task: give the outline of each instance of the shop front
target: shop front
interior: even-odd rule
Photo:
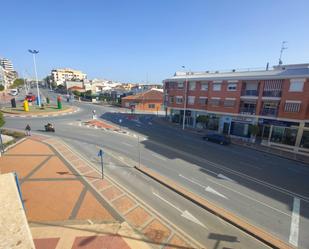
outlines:
[[[284,147],[287,149],[294,149],[295,146],[299,147],[299,141],[297,141],[299,136],[300,130],[299,125],[300,127],[300,122],[291,122],[278,120],[266,119],[259,119],[259,127],[261,131],[262,144],[264,145],[273,146],[279,146]]]
[[[247,138],[249,139],[251,135],[250,132],[250,126],[256,123],[256,119],[251,117],[248,117],[240,116],[238,117],[233,117],[231,121],[230,134],[231,135],[239,137]]]

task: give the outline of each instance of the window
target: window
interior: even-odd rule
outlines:
[[[189,105],[193,105],[195,101],[195,96],[188,96],[188,103]]]
[[[295,144],[297,133],[297,129],[293,128],[284,127],[274,126],[273,129],[271,137],[271,142],[272,142],[289,145],[294,146]]]
[[[303,91],[303,87],[305,79],[291,79],[290,82],[290,86],[289,91],[292,92],[301,92]]]
[[[199,104],[202,105],[206,105],[207,103],[207,99],[208,101],[207,97],[199,97]]]
[[[214,83],[213,86],[213,91],[221,91],[221,83]]]
[[[204,91],[208,91],[208,83],[201,83],[201,90]]]
[[[209,104],[212,106],[219,106],[220,104],[220,99],[218,98],[214,99],[216,98],[212,98],[211,100],[210,98]]]
[[[304,131],[302,137],[300,145],[300,147],[304,148],[308,148],[309,150],[309,131]]]
[[[189,90],[191,90],[191,91],[196,89],[196,82],[189,82]]]
[[[178,89],[183,89],[184,85],[184,83],[183,82],[179,82],[178,85]]]
[[[227,90],[228,91],[236,91],[237,89],[237,83],[228,83]]]
[[[183,97],[181,96],[176,96],[176,103],[178,104],[182,104],[183,102]]]
[[[225,99],[224,102],[224,107],[234,107],[236,102],[236,100],[234,99]]]
[[[287,112],[298,112],[300,111],[300,107],[301,103],[297,102],[288,102],[288,100],[285,104],[284,111]]]
[[[169,101],[171,104],[174,103],[174,96],[171,96],[169,99]]]
[[[154,109],[155,108],[155,104],[148,104],[148,108],[150,109]]]

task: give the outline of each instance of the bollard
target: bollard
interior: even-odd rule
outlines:
[[[15,98],[12,98],[11,100],[11,104],[12,108],[16,108],[16,102]]]
[[[57,103],[58,109],[62,109],[62,107],[61,96],[58,96],[57,99]]]
[[[47,96],[46,98],[46,103],[49,104],[50,104],[50,100]]]
[[[29,105],[27,100],[24,100],[23,105],[25,113],[26,112],[30,111],[29,110]]]

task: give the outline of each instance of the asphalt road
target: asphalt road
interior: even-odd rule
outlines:
[[[248,236],[186,200],[139,173],[129,167],[140,163],[168,177],[205,198],[210,200],[274,234],[280,238],[300,248],[309,248],[308,232],[309,228],[309,167],[296,162],[234,145],[228,146],[223,146],[202,141],[198,135],[190,134],[159,123],[155,121],[156,117],[149,115],[142,115],[136,120],[132,120],[127,114],[117,113],[118,109],[98,106],[81,103],[74,103],[81,107],[81,112],[71,115],[43,119],[39,118],[29,120],[6,118],[6,127],[21,129],[29,122],[33,130],[42,131],[44,123],[53,122],[56,126],[56,131],[53,135],[61,137],[87,158],[91,159],[99,167],[96,157],[98,146],[102,146],[108,153],[106,171],[148,204],[196,240],[210,248],[214,247],[217,243],[204,234],[226,234],[236,237],[240,243],[235,243],[233,239],[228,242],[220,242],[220,248],[224,246],[232,248],[262,248],[261,244]],[[140,137],[140,145],[135,137],[78,126],[81,120],[91,119],[91,112],[94,108],[102,118],[120,125],[119,119],[123,120],[120,127],[131,131]],[[182,217],[179,212],[187,210],[197,219],[188,223],[188,219]],[[44,95],[55,98],[54,94],[43,90]]]

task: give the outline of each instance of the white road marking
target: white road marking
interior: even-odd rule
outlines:
[[[180,174],[179,175],[179,176],[197,185],[205,189],[206,189],[206,186],[200,184],[200,183],[196,181],[186,177]]]
[[[223,198],[228,199],[228,198],[214,189],[208,186],[205,188],[205,192],[206,191],[219,196]]]
[[[164,161],[167,161],[166,158],[163,157],[154,153],[150,153],[155,157],[158,158]]]
[[[136,127],[142,127],[138,124],[136,124]]]
[[[173,204],[156,193],[154,192],[152,192],[153,194],[154,195],[160,199],[161,200],[169,205],[174,208],[181,213],[181,216],[207,229],[208,231],[208,227],[207,227],[202,223],[188,211],[186,210],[183,211],[178,207]]]
[[[219,177],[219,178],[233,182],[236,182],[230,178],[229,178],[222,174],[218,174],[217,177]]]
[[[134,146],[130,144],[125,142],[120,142],[123,144],[130,147],[134,147]]]
[[[299,221],[300,203],[300,199],[296,197],[294,197],[293,204],[293,209],[292,214],[290,231],[289,242],[290,243],[296,247],[298,247],[299,229]]]
[[[188,181],[189,181],[205,189],[205,191],[209,192],[213,194],[215,194],[223,198],[228,199],[228,198],[214,189],[209,186],[207,186],[207,187],[201,184],[197,181],[195,179],[191,179],[184,176],[180,174],[179,175],[179,176],[187,180]]]

